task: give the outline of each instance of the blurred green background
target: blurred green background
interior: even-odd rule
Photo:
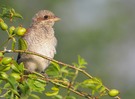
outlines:
[[[24,27],[28,28],[31,22],[31,19],[36,12],[42,9],[46,9],[50,10],[60,17],[61,21],[57,22],[54,27],[55,27],[55,31],[57,39],[58,39],[57,54],[55,57],[55,59],[71,64],[73,62],[77,61],[77,56],[80,55],[85,58],[88,63],[87,71],[94,76],[98,77],[102,79],[104,84],[110,88],[115,88],[121,91],[120,95],[122,99],[131,99],[135,98],[134,90],[135,88],[135,71],[134,73],[135,67],[135,32],[134,34],[135,28],[135,0],[0,0],[0,5],[6,5],[14,8],[18,12],[22,14],[25,20],[20,20],[15,22],[17,25],[21,23]],[[1,42],[3,41],[6,35],[1,34],[0,41]],[[42,99],[44,99],[44,95],[43,97]]]

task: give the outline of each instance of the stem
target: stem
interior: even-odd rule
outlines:
[[[7,29],[6,31],[8,35],[9,37],[10,35],[8,31]]]
[[[92,78],[93,78],[91,75],[84,70],[77,68],[75,66],[64,63],[53,59],[48,57],[35,52],[24,50],[7,50],[5,51],[0,51],[0,52],[5,53],[23,53],[35,55],[43,58],[48,60],[59,64],[64,66],[68,66],[70,68],[77,70],[81,72],[85,75],[91,79]],[[108,92],[110,91],[109,88],[105,87]],[[120,99],[120,97],[118,96],[114,97],[117,99]],[[65,87],[64,85],[63,87]],[[71,89],[70,88],[70,90],[71,90]]]
[[[73,77],[71,83],[70,81],[70,85],[69,88],[73,85],[74,85],[75,79],[77,78],[78,74],[78,69],[77,71],[76,69],[75,74]],[[69,95],[70,94],[70,90],[68,89],[68,94],[66,95]]]

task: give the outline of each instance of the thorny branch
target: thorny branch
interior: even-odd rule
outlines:
[[[91,75],[84,70],[78,68],[73,65],[71,65],[64,63],[60,61],[58,61],[54,59],[48,57],[44,55],[42,55],[38,53],[26,50],[7,50],[5,49],[4,51],[0,51],[0,52],[5,53],[23,53],[35,55],[43,58],[48,60],[59,64],[64,66],[68,66],[70,68],[77,70],[81,72],[85,75],[91,79],[93,78]],[[83,96],[89,99],[94,99],[90,97],[86,97],[86,95],[81,93],[82,92],[77,91],[72,88],[69,89],[69,90],[81,96]],[[51,80],[49,81],[52,83],[58,85],[65,88],[68,88],[68,86],[60,85],[59,83],[55,83],[55,81]],[[122,99],[118,96],[114,97],[117,99]],[[108,92],[109,90],[109,88],[105,87]]]

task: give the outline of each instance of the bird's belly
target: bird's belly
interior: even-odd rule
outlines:
[[[40,54],[43,55],[44,55],[48,57],[53,58],[55,53],[56,53],[55,46],[44,44],[46,45],[39,46],[39,45],[35,48],[34,49],[31,45],[31,49],[30,47],[29,50]],[[34,45],[34,47],[35,47],[35,46]]]
[[[45,70],[48,66],[50,62],[47,60],[41,57],[34,55],[30,55],[26,58],[28,58],[27,61],[24,62],[25,67],[30,71],[36,71],[41,72]],[[52,46],[45,44],[41,46],[37,45],[39,46],[35,46],[35,44],[33,48],[33,46],[29,47],[28,48],[29,51],[35,52],[48,57],[51,58],[53,58],[55,53],[55,46]]]

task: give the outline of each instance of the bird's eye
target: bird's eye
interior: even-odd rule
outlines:
[[[44,19],[48,19],[49,17],[50,16],[46,15],[45,14]]]

